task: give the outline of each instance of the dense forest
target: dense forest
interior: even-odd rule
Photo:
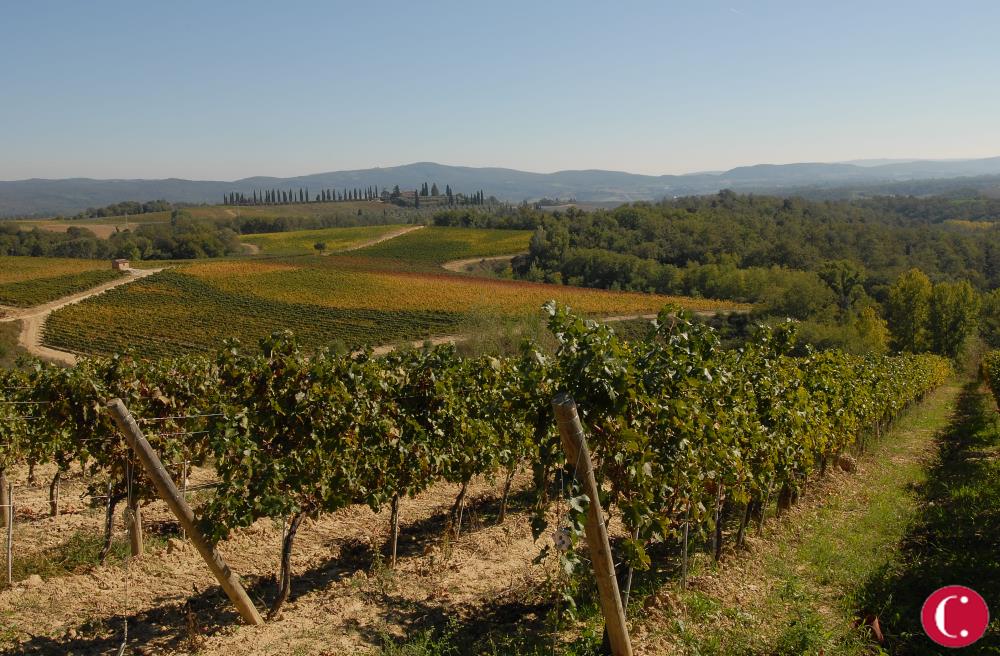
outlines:
[[[523,228],[535,229],[528,254],[514,259],[513,272],[518,278],[572,285],[734,299],[758,304],[757,316],[789,317],[803,321],[803,337],[816,346],[837,346],[860,352],[888,349],[954,353],[968,334],[966,319],[1000,304],[981,294],[1000,288],[1000,232],[992,221],[1000,217],[1000,200],[983,197],[947,198],[888,197],[855,201],[822,201],[737,194],[726,190],[716,195],[623,205],[613,210],[586,213],[575,209],[549,213],[525,207],[503,213],[450,212],[437,215],[436,224]],[[909,338],[895,329],[913,315]]]
[[[981,291],[1000,287],[1000,233],[989,221],[1000,218],[1000,200],[884,198],[851,202],[816,201],[724,193],[718,195],[621,206],[613,210],[584,213],[577,210],[540,216],[529,255],[519,262],[518,273],[525,277],[589,286],[669,292],[678,292],[686,270],[713,264],[720,272],[777,267],[816,272],[833,260],[850,260],[866,271],[866,288],[878,297],[900,272],[916,266],[935,279],[968,280]],[[954,221],[982,222],[974,226]],[[748,289],[749,301],[757,290]]]

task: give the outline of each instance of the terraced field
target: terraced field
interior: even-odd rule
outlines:
[[[532,231],[483,229],[444,227],[430,227],[360,250],[357,254],[373,257],[395,259],[425,264],[438,265],[451,260],[512,254],[527,251]]]
[[[323,243],[325,252],[335,252],[351,249],[381,238],[405,227],[398,225],[385,225],[383,226],[370,226],[323,229],[249,235],[241,237],[242,242],[257,246],[262,254],[279,255],[288,255],[316,253],[315,244]]]
[[[653,313],[669,302],[694,310],[730,310],[742,307],[732,303],[521,282],[481,279],[444,273],[418,273],[377,268],[378,262],[367,258],[313,256],[286,260],[226,260],[206,262],[167,271],[53,313],[46,325],[44,342],[51,347],[82,353],[109,353],[131,347],[148,356],[213,350],[228,336],[251,342],[283,327],[295,331],[307,345],[318,346],[339,342],[352,348],[461,332],[463,322],[470,317],[524,315],[537,312],[543,303],[552,298],[592,315]]]
[[[119,277],[118,273],[111,270],[108,262],[103,260],[21,257],[0,257],[0,304],[12,306],[25,307],[41,304],[90,288]]]

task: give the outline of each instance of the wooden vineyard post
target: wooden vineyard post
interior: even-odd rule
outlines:
[[[14,510],[14,504],[13,485],[8,483],[7,489],[8,509],[9,513],[7,525],[6,538],[6,546],[7,576],[8,586],[13,585],[12,568],[13,536],[13,528],[15,515]]]
[[[55,517],[59,516],[60,486],[61,472],[57,471],[50,484],[50,516]]]
[[[130,552],[131,556],[136,557],[142,556],[144,552],[144,546],[141,509],[138,500],[133,498],[128,501],[126,512],[126,518],[127,528],[130,546]]]
[[[176,516],[192,542],[244,620],[250,625],[262,625],[263,620],[240,583],[237,576],[233,574],[221,556],[204,537],[196,525],[193,513],[167,473],[160,460],[143,435],[136,422],[120,399],[114,399],[107,406],[129,445],[136,453],[143,468],[154,484],[159,494]]]
[[[182,498],[186,504],[187,495],[188,479],[188,461],[184,460],[182,468],[182,477],[181,481],[182,487]],[[185,529],[182,528],[182,539],[186,539],[187,535]]]
[[[390,529],[390,568],[395,569],[397,561],[397,552],[399,528],[399,509],[400,499],[398,494],[393,496],[391,508]]]
[[[691,503],[689,498],[683,530],[682,547],[681,589],[687,589],[687,579],[689,559],[689,530],[691,511]]]
[[[10,501],[8,497],[8,482],[5,471],[0,468],[0,527],[4,528],[8,525],[11,514],[9,505]]]
[[[577,465],[574,472],[589,499],[586,526],[586,536],[599,591],[601,608],[605,619],[612,656],[632,656],[633,652],[625,619],[625,614],[615,572],[613,559],[590,454],[575,402],[567,393],[560,393],[552,402],[564,450],[569,463]]]

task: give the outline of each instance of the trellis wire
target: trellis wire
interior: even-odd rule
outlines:
[[[198,414],[147,418],[139,418],[135,421],[139,423],[148,423],[162,421],[210,417],[222,417],[226,416],[225,413],[208,413],[204,414]]]
[[[125,593],[124,597],[125,611],[123,615],[123,638],[118,652],[118,656],[123,656],[127,647],[128,633],[128,614],[130,610],[130,566],[131,560],[134,555],[130,553],[126,556],[125,563]],[[132,470],[133,466],[130,457],[126,462],[127,481],[126,488],[127,494],[126,525],[127,529],[131,521],[132,532],[138,530],[136,523],[136,518],[132,509],[133,505]]]
[[[205,430],[200,431],[182,431],[172,432],[156,433],[152,433],[152,435],[162,437],[192,435],[208,434],[211,431]]]

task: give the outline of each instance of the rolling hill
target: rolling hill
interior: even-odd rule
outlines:
[[[721,189],[778,193],[809,188],[823,190],[905,183],[920,180],[955,179],[956,186],[975,176],[979,184],[1000,185],[1000,161],[1000,157],[970,160],[928,160],[840,163],[763,164],[735,168],[727,171],[655,176],[600,170],[572,170],[549,173],[536,173],[503,168],[476,168],[424,162],[392,167],[330,172],[289,178],[255,177],[232,181],[197,181],[172,178],[160,180],[99,180],[83,178],[53,180],[39,179],[0,182],[0,216],[72,214],[84,209],[127,200],[165,199],[173,202],[216,203],[229,191],[248,193],[257,188],[297,189],[304,186],[314,192],[326,188],[340,189],[366,186],[416,188],[426,181],[466,192],[481,190],[500,199],[511,201],[544,198],[571,198],[591,202],[620,202],[655,199],[670,196],[714,193]]]

